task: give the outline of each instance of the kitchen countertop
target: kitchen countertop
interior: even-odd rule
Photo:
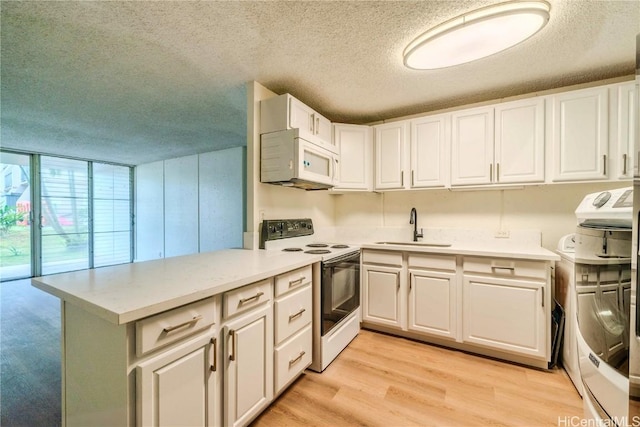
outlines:
[[[475,242],[452,242],[450,246],[423,246],[417,245],[413,242],[397,242],[397,244],[365,243],[360,246],[364,249],[372,249],[416,252],[436,254],[443,254],[490,257],[511,258],[534,260],[555,261],[560,261],[560,256],[555,253],[540,246],[519,243],[507,242],[501,242],[499,238],[493,241]],[[434,243],[436,245],[449,242],[443,241],[422,241],[423,244]]]
[[[307,254],[257,250],[230,249],[217,251],[79,271],[32,278],[33,286],[64,300],[115,324],[123,324],[205,298],[320,261],[322,257]]]

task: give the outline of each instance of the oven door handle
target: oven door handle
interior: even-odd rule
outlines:
[[[355,252],[344,255],[337,258],[333,258],[327,261],[323,261],[322,264],[323,268],[330,268],[338,264],[345,262],[345,261],[356,260],[359,262],[360,252],[358,251],[359,252]]]

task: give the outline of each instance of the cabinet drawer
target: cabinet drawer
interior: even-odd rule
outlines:
[[[274,389],[276,394],[310,364],[312,360],[312,330],[310,324],[289,340],[275,349],[274,371]]]
[[[402,266],[402,252],[390,251],[364,250],[362,253],[362,263],[378,264],[398,266]]]
[[[498,276],[508,276],[531,277],[546,280],[548,274],[546,262],[521,260],[517,259],[498,258],[465,257],[463,263],[463,269],[465,273],[469,272],[487,274]]]
[[[240,288],[223,294],[223,314],[225,319],[240,313],[245,312],[272,299],[272,277],[259,282],[249,285]]]
[[[306,287],[283,297],[275,300],[274,306],[275,324],[275,343],[278,344],[295,332],[311,322],[312,318],[312,287],[308,284]]]
[[[217,311],[215,297],[203,300],[183,306],[149,317],[140,320],[136,322],[136,355],[140,356],[150,351],[174,342],[182,338],[186,337],[215,323]]]
[[[312,279],[312,266],[307,266],[275,277],[275,296],[277,297],[287,292],[301,287],[306,284],[311,283]]]
[[[430,255],[409,253],[408,258],[408,264],[409,268],[418,268],[456,271],[456,255]]]

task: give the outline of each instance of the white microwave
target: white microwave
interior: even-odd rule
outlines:
[[[297,129],[290,129],[261,135],[261,182],[312,190],[328,189],[335,186],[337,165],[339,160],[338,155],[320,146],[301,138]]]

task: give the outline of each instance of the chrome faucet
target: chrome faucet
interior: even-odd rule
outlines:
[[[419,234],[417,228],[417,211],[414,206],[411,210],[410,217],[410,224],[414,224],[413,241],[416,242],[418,241],[418,238],[423,238],[423,231],[422,227]]]

